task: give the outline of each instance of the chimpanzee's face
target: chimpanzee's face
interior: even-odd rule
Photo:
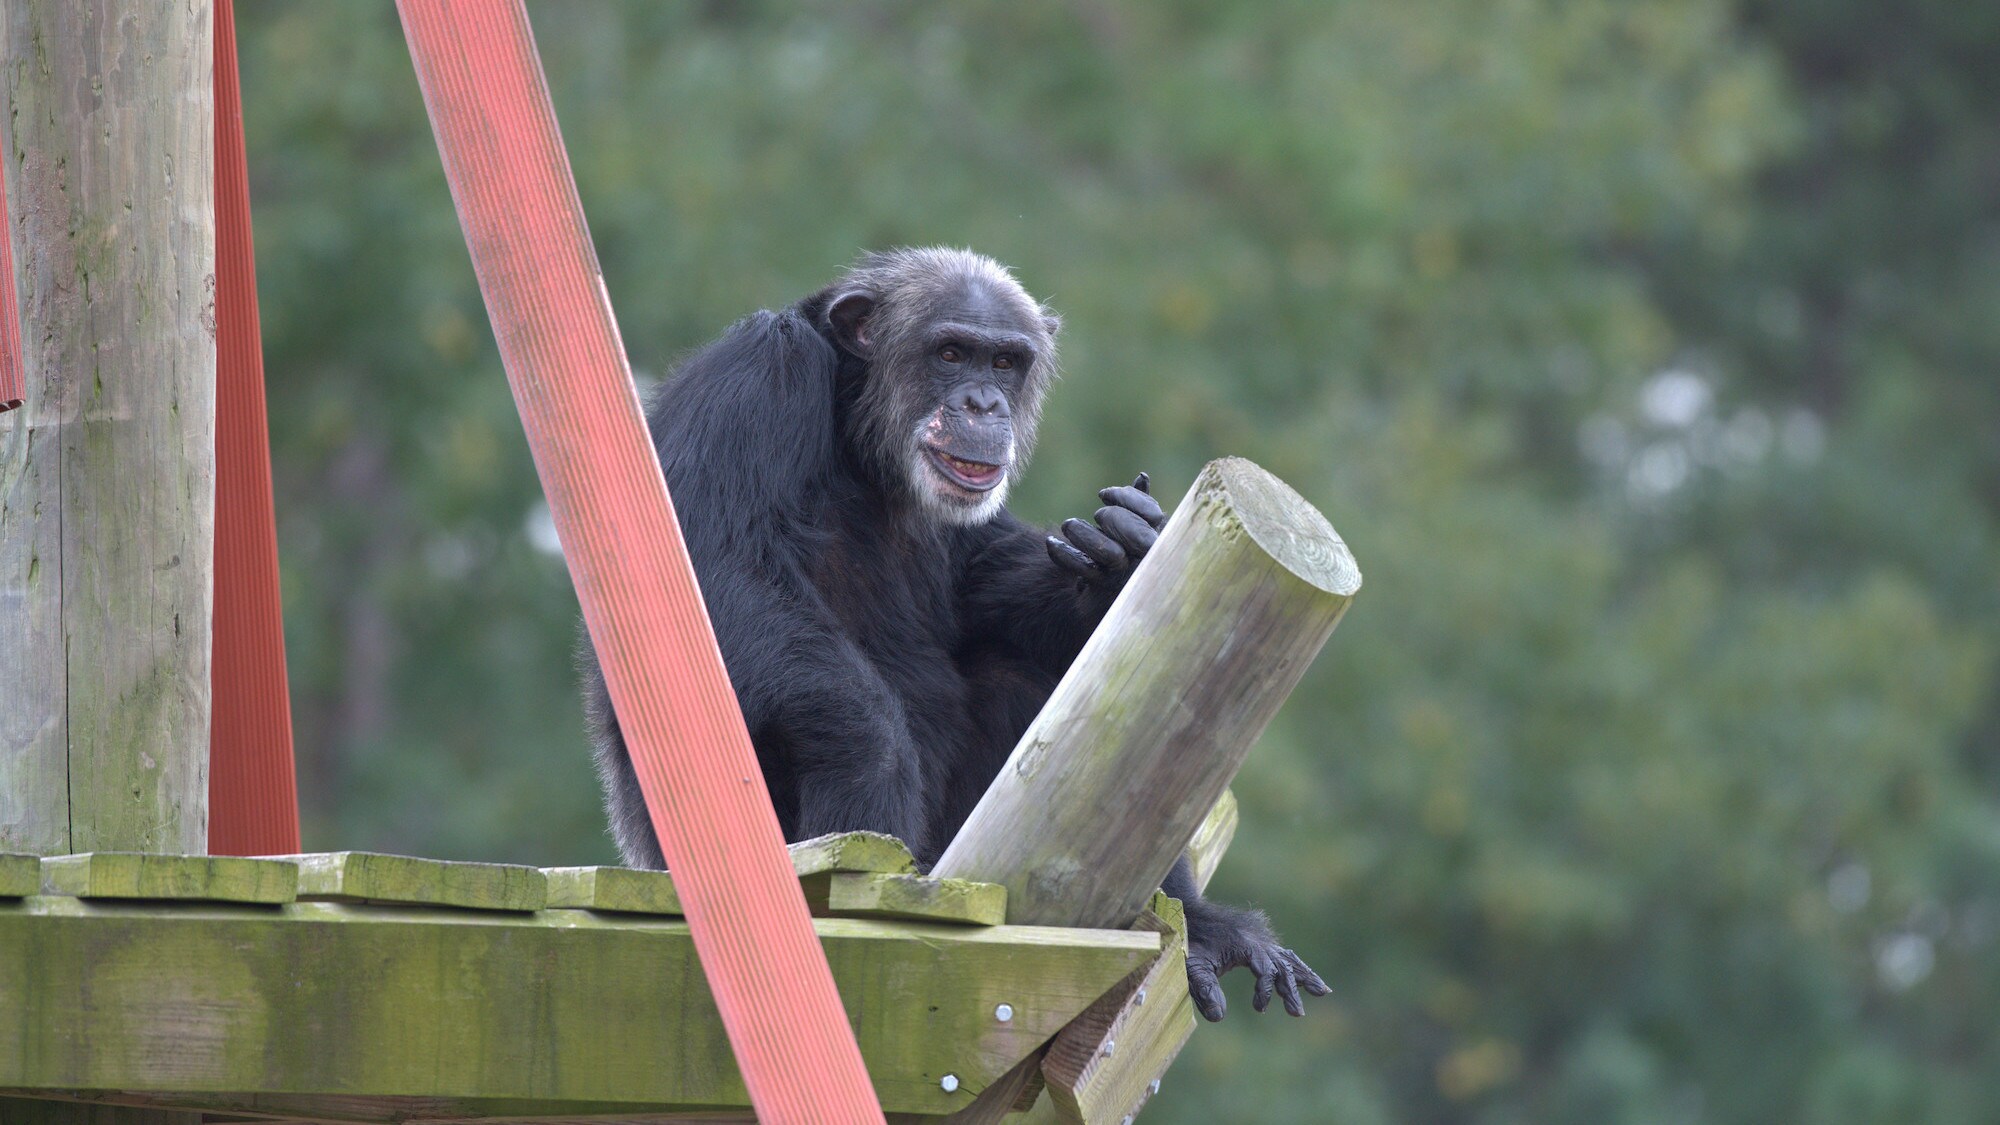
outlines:
[[[884,468],[899,473],[922,508],[937,519],[956,524],[981,524],[1000,512],[1009,486],[1031,451],[1042,396],[1053,373],[1053,331],[1057,322],[1005,275],[970,274],[943,278],[864,298],[843,297],[829,314],[845,347],[868,359],[868,373],[858,412],[864,446],[873,447]]]
[[[929,508],[955,522],[981,522],[998,512],[1020,449],[1015,419],[1017,413],[1032,414],[1037,403],[1023,406],[1029,383],[1047,341],[1036,325],[1024,324],[1006,302],[970,286],[910,343],[905,370],[922,378],[929,409],[914,428],[911,473],[913,487],[930,498]],[[1040,386],[1031,391],[1039,400]]]

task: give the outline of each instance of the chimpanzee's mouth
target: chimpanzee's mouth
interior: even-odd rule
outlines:
[[[926,445],[925,450],[934,468],[952,484],[971,492],[986,492],[996,486],[1004,476],[1005,466],[962,459],[945,452],[937,447]]]

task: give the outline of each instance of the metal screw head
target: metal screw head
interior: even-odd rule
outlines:
[[[1107,1040],[1102,1048],[1101,1053],[1104,1057],[1109,1057],[1113,1055],[1116,1044],[1115,1040]]]
[[[944,1092],[949,1093],[955,1092],[959,1087],[959,1080],[957,1076],[953,1074],[947,1074],[942,1077],[940,1084]]]
[[[1148,1090],[1149,1094],[1157,1094],[1161,1085],[1160,1079],[1155,1078],[1149,1085]]]
[[[1014,1012],[1011,1005],[1003,1003],[996,1006],[994,1013],[996,1020],[1003,1023],[1008,1022],[1013,1018]]]
[[[1146,1001],[1147,991],[1143,986],[1137,990],[1135,998],[1135,1004],[1142,1005]]]

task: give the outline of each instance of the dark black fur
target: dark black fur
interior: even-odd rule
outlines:
[[[834,285],[782,312],[757,312],[685,362],[652,399],[647,416],[719,643],[787,840],[862,828],[900,836],[927,866],[952,839],[1165,520],[1140,481],[1104,492],[1096,523],[1068,520],[1059,539],[1022,523],[1000,506],[1005,480],[985,494],[941,484],[924,464],[924,443],[996,463],[1003,438],[1010,480],[1026,460],[1043,391],[1053,375],[1055,320],[988,259],[957,251],[911,250],[871,256]],[[1323,994],[1325,984],[1272,936],[1261,915],[1203,901],[1181,861],[1165,885],[1188,906],[1190,983],[1203,1014],[1219,1020],[1225,1006],[1214,976],[1242,964],[1258,972],[1257,1009],[1276,991],[1297,1015],[1300,989]],[[615,839],[632,866],[665,866],[598,667],[585,645],[585,696]],[[964,349],[940,353],[934,326],[971,324]]]

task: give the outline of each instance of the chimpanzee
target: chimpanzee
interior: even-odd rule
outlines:
[[[899,836],[928,867],[966,818],[1166,520],[1145,477],[1102,491],[1093,523],[1071,518],[1052,537],[1017,520],[1003,503],[1032,450],[1043,395],[1055,375],[1058,318],[1027,294],[1001,264],[968,251],[924,247],[869,254],[831,285],[780,312],[756,312],[688,359],[652,398],[647,418],[726,665],[787,840],[862,828]],[[1247,964],[1258,976],[1253,1007],[1262,1012],[1275,992],[1293,1015],[1328,987],[1298,956],[1280,945],[1261,914],[1203,901],[1182,858],[1163,887],[1187,906],[1190,993],[1208,1020],[1222,1019],[1226,1005],[1216,974]],[[598,666],[585,645],[586,700],[613,833],[629,865],[665,866]]]

